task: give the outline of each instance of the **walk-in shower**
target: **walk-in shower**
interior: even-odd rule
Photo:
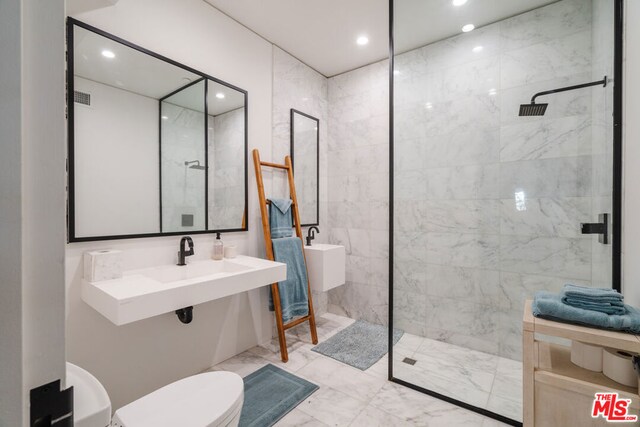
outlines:
[[[475,0],[456,6],[449,0],[393,0],[391,8],[392,57],[390,75],[391,150],[390,175],[390,327],[405,331],[402,339],[392,349],[389,366],[391,380],[517,426],[522,420],[522,320],[524,303],[538,290],[558,291],[565,283],[620,288],[620,167],[621,1],[617,0],[490,0]],[[468,24],[476,25],[472,32],[461,31]],[[520,105],[534,94],[530,104]]]

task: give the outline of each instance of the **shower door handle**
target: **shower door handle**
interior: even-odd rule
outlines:
[[[608,222],[609,214],[605,213],[598,215],[599,223],[581,223],[581,234],[599,234],[598,239],[600,243],[605,244],[609,244],[608,237]]]

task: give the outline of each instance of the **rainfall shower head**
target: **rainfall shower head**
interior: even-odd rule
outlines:
[[[193,161],[185,161],[184,163],[186,167],[187,165],[190,169],[201,170],[206,170],[206,166],[201,166],[199,160],[195,160]]]
[[[545,114],[548,104],[549,103],[545,103],[537,104],[533,102],[529,104],[520,104],[519,116],[542,116]]]
[[[519,116],[542,116],[545,114],[548,104],[546,103],[535,104],[535,99],[539,96],[583,88],[600,85],[606,88],[607,78],[605,75],[602,80],[588,83],[570,86],[536,93],[532,98],[530,104],[520,104]]]

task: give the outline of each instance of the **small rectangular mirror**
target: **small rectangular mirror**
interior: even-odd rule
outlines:
[[[297,110],[291,108],[290,115],[290,150],[294,173],[294,178],[299,208],[301,226],[319,225],[319,119]]]
[[[83,23],[69,18],[67,23],[68,57],[69,209],[68,237],[70,242],[247,230],[247,92]]]

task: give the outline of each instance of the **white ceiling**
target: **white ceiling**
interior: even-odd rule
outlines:
[[[204,0],[218,9],[296,57],[324,75],[330,77],[375,62],[388,57],[388,0],[275,0],[267,1],[245,0]],[[450,0],[395,0],[396,52],[402,52],[459,34],[463,24],[472,23],[479,27],[552,3],[558,0],[470,0],[463,6],[455,7]],[[361,34],[369,37],[369,45],[359,47],[355,41]]]

